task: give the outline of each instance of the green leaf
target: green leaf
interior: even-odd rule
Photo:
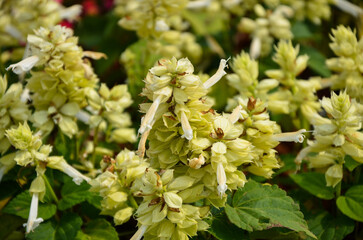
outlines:
[[[26,237],[31,240],[43,240],[41,239],[48,240],[72,240],[76,238],[77,233],[81,228],[82,224],[82,220],[77,214],[71,213],[66,213],[61,219],[57,226],[54,221],[50,221],[40,224],[32,233],[31,231]]]
[[[3,214],[1,215],[0,216],[0,239],[5,239],[9,236],[18,228],[24,223],[24,220],[21,218],[13,215],[7,214]]]
[[[246,232],[243,230],[230,223],[225,214],[219,214],[218,216],[214,217],[209,229],[208,230],[213,236],[220,240],[238,240],[243,239],[243,236],[246,236]]]
[[[81,216],[80,218],[77,214],[71,213],[66,213],[62,218],[56,230],[56,235],[55,235],[57,240],[70,240],[74,239],[77,233],[81,228],[83,222],[82,221]]]
[[[352,220],[342,215],[335,218],[326,211],[315,216],[312,219],[308,220],[308,224],[309,228],[319,239],[326,240],[342,240],[345,236],[349,234],[354,230],[355,224]]]
[[[55,227],[53,222],[51,221],[47,221],[49,222],[42,223],[33,231],[26,235],[26,238],[30,240],[55,240]]]
[[[103,239],[112,240],[119,240],[118,235],[115,229],[109,222],[104,219],[96,219],[89,222],[84,230],[84,232],[78,232],[76,238],[78,240],[105,240]]]
[[[362,164],[354,160],[351,156],[347,155],[345,155],[344,162],[345,160],[344,165],[351,173],[356,167],[357,167]]]
[[[296,157],[296,155],[294,154],[282,154],[284,155],[280,155],[280,157],[283,163],[284,163],[282,167],[277,171],[275,172],[274,176],[276,176],[287,171],[295,171],[296,169],[296,163],[294,161]]]
[[[302,45],[300,49],[300,54],[307,54],[309,57],[308,66],[315,72],[319,74],[324,77],[329,77],[331,74],[330,70],[328,68],[325,63],[326,59],[326,57],[314,48],[312,47],[304,46]]]
[[[261,230],[276,227],[285,227],[298,232],[303,232],[312,237],[316,237],[309,230],[306,221],[304,220],[302,212],[299,211],[299,206],[291,198],[287,196],[285,191],[279,189],[277,185],[269,186],[260,184],[251,180],[249,180],[243,188],[238,189],[233,198],[232,206],[227,204],[225,209],[229,220],[237,226],[248,231]]]
[[[19,216],[25,219],[27,219],[29,214],[32,196],[30,195],[28,190],[26,190],[18,195],[8,203],[2,211],[5,213],[12,214]],[[38,217],[42,218],[46,220],[52,217],[56,212],[57,208],[55,204],[45,203],[41,203],[40,201],[38,209]]]
[[[311,172],[305,172],[307,173],[293,174],[289,175],[292,180],[302,188],[310,193],[315,196],[322,199],[329,200],[334,198],[335,197],[334,192],[334,188],[330,187],[327,187],[326,184],[325,176],[323,173]]]
[[[58,206],[59,210],[64,210],[74,206],[86,200],[92,196],[92,195],[89,191],[90,186],[87,182],[83,182],[79,185],[77,185],[69,178],[65,183],[61,190],[62,199],[59,201]]]
[[[313,35],[308,26],[306,23],[300,21],[296,21],[292,26],[291,30],[294,36],[294,39],[301,39],[312,38],[313,36]]]
[[[258,240],[262,239],[277,240],[300,240],[301,238],[301,236],[297,233],[291,230],[284,228],[271,228],[273,229],[269,229],[260,231],[255,231],[250,233],[249,238],[251,240],[258,239]]]
[[[349,217],[357,221],[363,222],[363,185],[358,185],[352,187],[348,189],[344,196],[340,196],[337,200],[336,203],[340,211]]]

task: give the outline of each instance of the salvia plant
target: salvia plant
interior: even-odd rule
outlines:
[[[191,239],[317,239],[328,240],[363,239],[363,177],[361,173],[363,158],[363,8],[361,1],[335,0],[111,0],[104,1],[88,0],[73,1],[51,0],[0,0],[0,239],[75,239],[79,240],[152,239],[186,240]]]

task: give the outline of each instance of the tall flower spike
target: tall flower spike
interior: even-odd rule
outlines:
[[[205,82],[204,81],[203,87],[206,89],[208,89],[218,82],[223,76],[227,74],[224,70],[227,65],[227,63],[230,58],[226,59],[221,59],[219,66],[219,67],[216,73]]]
[[[184,134],[180,137],[185,138],[190,141],[191,140],[193,139],[193,131],[191,127],[187,117],[184,111],[181,111],[181,122],[182,128],[184,132]]]
[[[39,193],[33,193],[32,198],[30,210],[28,219],[27,223],[24,224],[24,227],[26,227],[26,233],[28,233],[32,231],[37,227],[38,227],[41,222],[43,222],[43,219],[41,218],[37,218],[38,211]]]
[[[221,199],[223,196],[227,189],[226,180],[226,176],[224,168],[222,163],[218,163],[217,168],[217,176],[218,188],[217,186],[218,193]]]
[[[141,225],[137,231],[131,238],[130,240],[140,240],[143,236],[146,231],[148,226],[144,225]]]
[[[32,57],[28,57],[19,62],[15,64],[11,64],[10,66],[6,68],[7,72],[9,69],[12,69],[14,73],[19,75],[27,72],[32,69],[39,60],[39,57],[37,56],[30,56]]]
[[[155,115],[156,112],[159,106],[161,101],[162,95],[159,95],[153,102],[146,114],[142,119],[140,128],[139,129],[138,133],[141,134],[142,134],[149,129],[153,128],[152,127]]]
[[[291,141],[298,143],[296,142],[302,143],[304,140],[305,135],[302,134],[308,131],[304,130],[306,129],[302,129],[300,130],[295,132],[291,132],[276,134],[272,135],[271,138],[273,140],[281,142],[293,142]]]

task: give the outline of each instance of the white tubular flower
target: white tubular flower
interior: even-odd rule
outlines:
[[[207,7],[211,4],[211,0],[195,0],[197,1],[192,1],[188,2],[187,7],[189,9],[199,9]]]
[[[22,93],[20,98],[21,102],[26,103],[30,100],[30,90],[26,88],[25,88]]]
[[[201,153],[198,158],[194,158],[187,161],[189,161],[189,165],[191,168],[198,169],[205,163],[205,159],[203,155]]]
[[[168,25],[164,20],[161,19],[156,21],[155,29],[157,32],[161,32],[168,31],[170,29]]]
[[[190,141],[191,140],[193,139],[193,131],[191,127],[187,117],[184,111],[181,111],[181,122],[182,128],[184,132],[184,134],[180,137],[185,138]]]
[[[138,131],[139,134],[142,134],[149,129],[151,129],[153,124],[155,115],[157,110],[159,106],[161,101],[162,95],[159,95],[153,102],[146,114],[142,119],[141,124],[141,125]]]
[[[351,15],[355,17],[358,17],[359,15],[363,15],[363,9],[345,0],[335,0],[335,2],[334,4],[340,9],[345,12],[350,14]]]
[[[91,179],[85,176],[78,171],[66,162],[63,157],[60,157],[54,156],[52,157],[48,157],[48,162],[47,166],[51,168],[59,170],[63,172],[72,178],[73,178],[73,181],[78,185],[84,180],[88,183]]]
[[[89,113],[83,110],[80,110],[75,116],[76,118],[84,123],[87,123],[85,124],[89,123],[90,117],[91,117]]]
[[[226,59],[221,59],[219,67],[216,73],[205,82],[204,82],[203,86],[206,90],[207,89],[211,87],[219,81],[223,76],[227,74],[224,70],[227,65],[227,63],[230,58]]]
[[[302,160],[308,155],[311,150],[311,146],[309,146],[305,148],[300,151],[296,157],[295,161],[296,167],[296,171],[299,171],[301,166]]]
[[[12,69],[14,73],[19,75],[27,72],[32,69],[39,60],[39,57],[37,56],[30,56],[32,57],[28,57],[19,62],[15,64],[11,64],[10,66],[6,68],[7,72],[9,69]]]
[[[78,4],[72,6],[71,7],[65,8],[60,11],[60,15],[61,19],[65,19],[69,21],[73,21],[74,20],[81,14],[82,10],[82,6]]]
[[[235,108],[234,108],[230,116],[229,115],[229,119],[232,124],[236,123],[239,119],[243,119],[243,117],[241,113],[242,109],[241,105],[239,105]]]
[[[43,222],[43,219],[41,218],[37,218],[38,211],[39,193],[33,193],[32,198],[31,204],[30,211],[27,223],[26,223],[22,226],[26,227],[26,233],[28,233],[32,231],[37,227],[38,227],[41,222]]]
[[[291,132],[276,134],[272,135],[271,138],[272,140],[280,142],[293,142],[291,141],[298,143],[296,142],[302,143],[304,140],[305,135],[302,134],[306,132],[305,128],[295,132]]]
[[[218,193],[221,199],[223,196],[227,189],[226,180],[226,176],[224,168],[222,163],[218,163],[217,168],[217,176],[218,188],[217,186]]]
[[[9,24],[5,28],[5,32],[7,33],[16,39],[21,42],[24,42],[25,40],[22,35],[22,34],[18,29],[13,26]]]
[[[130,239],[131,240],[140,240],[142,238],[148,227],[147,225],[141,225],[137,231]]]
[[[148,129],[148,130],[144,132],[141,136],[141,138],[139,142],[138,147],[137,153],[139,157],[143,158],[146,150],[146,141],[150,132],[150,129]]]
[[[250,55],[252,59],[256,59],[260,56],[261,50],[261,39],[258,37],[253,37],[250,48]]]
[[[69,176],[72,177],[74,182],[78,185],[80,185],[83,180],[86,180],[84,181],[89,182],[91,179],[85,176],[78,171],[74,168],[64,161],[64,162],[61,163],[61,167],[63,168],[63,172]]]

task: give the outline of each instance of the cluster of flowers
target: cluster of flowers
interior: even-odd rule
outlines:
[[[207,229],[209,225],[202,219],[209,215],[210,204],[217,207],[224,206],[227,196],[226,191],[243,187],[247,180],[245,173],[249,172],[267,178],[272,177],[273,171],[281,166],[273,148],[283,141],[303,142],[305,129],[291,133],[282,133],[278,124],[270,120],[265,103],[252,97],[240,97],[238,104],[230,114],[220,114],[213,110],[211,100],[206,96],[208,89],[227,73],[223,70],[228,62],[222,58],[218,71],[204,82],[198,75],[193,74],[194,68],[189,59],[160,59],[149,71],[145,79],[145,87],[141,93],[153,103],[142,103],[139,108],[146,114],[142,119],[139,131],[141,137],[137,154],[126,150],[122,152],[114,159],[104,159],[104,172],[91,182],[93,191],[98,191],[103,198],[102,204],[104,214],[114,215],[115,224],[121,224],[131,217],[135,197],[144,197],[136,212],[139,228],[133,239],[139,239],[143,236],[147,239],[157,238],[186,239],[200,231]],[[147,159],[142,159],[146,151]],[[146,150],[146,139],[149,146]]]
[[[90,181],[88,177],[84,176],[66,162],[63,157],[49,156],[53,147],[49,145],[42,145],[42,138],[51,134],[54,130],[58,130],[58,134],[64,134],[71,138],[77,134],[78,130],[77,119],[89,124],[89,130],[94,130],[94,138],[98,139],[98,132],[104,132],[106,136],[106,141],[121,143],[137,141],[134,129],[130,128],[131,123],[130,116],[124,113],[124,109],[131,105],[132,101],[126,85],[115,85],[111,90],[105,85],[98,86],[98,78],[94,73],[89,61],[84,57],[89,57],[97,59],[104,55],[100,53],[83,51],[77,44],[78,40],[70,29],[58,25],[48,29],[42,27],[34,31],[36,33],[27,36],[27,41],[26,57],[20,62],[11,65],[6,69],[11,69],[22,77],[29,71],[25,87],[20,83],[12,84],[8,90],[6,78],[0,78],[1,94],[1,139],[0,178],[17,164],[23,167],[34,166],[38,176],[33,182],[29,190],[33,198],[27,226],[27,232],[31,231],[42,221],[36,218],[37,212],[38,200],[42,200],[45,192],[44,173],[47,167],[60,170],[72,177],[75,182],[79,184],[83,180]],[[85,159],[78,159],[84,166],[80,168],[90,171],[91,175],[95,173],[94,161],[87,159],[87,155],[83,155]],[[37,132],[34,136],[27,124],[27,120],[31,122]],[[96,147],[91,145],[92,149],[87,151],[94,154]],[[12,144],[18,151],[14,152],[10,147]]]

